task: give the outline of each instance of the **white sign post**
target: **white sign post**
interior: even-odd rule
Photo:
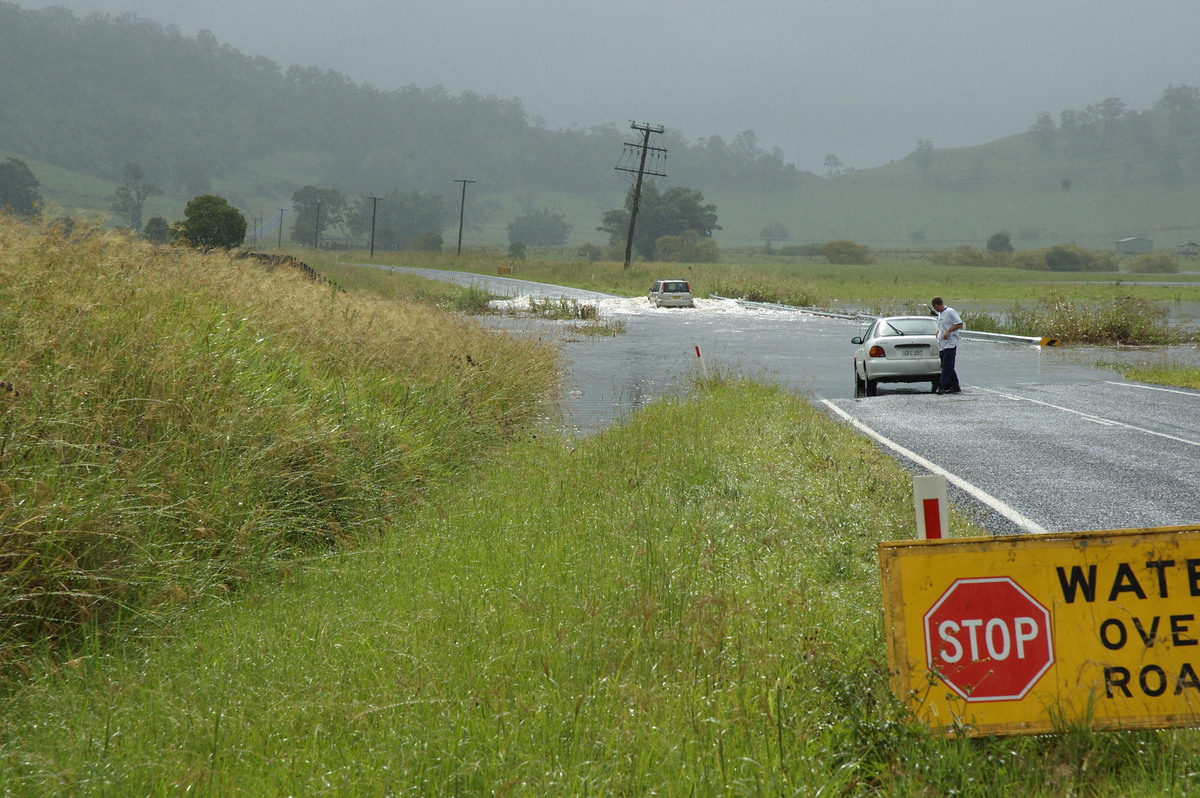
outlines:
[[[915,476],[913,481],[914,493],[914,505],[918,535],[920,539],[936,540],[949,537],[947,498],[947,479],[941,475]]]

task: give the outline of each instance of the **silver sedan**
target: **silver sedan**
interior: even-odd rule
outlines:
[[[935,335],[937,328],[936,319],[926,316],[893,316],[875,319],[864,335],[852,338],[851,343],[859,345],[854,354],[855,397],[874,396],[879,382],[927,383],[931,390],[936,390],[940,375],[940,363]]]

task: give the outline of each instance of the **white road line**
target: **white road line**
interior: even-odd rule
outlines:
[[[1193,390],[1176,389],[1165,387],[1154,386],[1138,383],[1121,382],[1111,381],[1104,381],[1104,383],[1121,387],[1149,390],[1171,393],[1179,395],[1190,396],[1194,398],[1200,397],[1200,394]]]
[[[980,388],[980,390],[1015,401],[1021,401],[1033,403],[1079,416],[1094,423],[1110,426],[1116,426],[1186,444],[1200,447],[1200,441],[1188,439],[1106,418],[1070,408],[1027,397],[1007,393],[992,389]]]
[[[932,473],[944,476],[949,482],[1011,521],[1027,533],[1046,534],[1048,530],[1025,516],[1015,509],[968,482],[895,442],[883,436],[851,416],[826,398],[820,401],[853,426],[889,448]]]

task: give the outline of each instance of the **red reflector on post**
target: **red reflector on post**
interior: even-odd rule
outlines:
[[[927,539],[941,539],[950,537],[947,507],[947,482],[945,476],[938,475],[915,476],[913,480],[914,492],[914,505],[918,538]]]
[[[925,539],[942,539],[940,501],[935,498],[922,500],[923,507]]]

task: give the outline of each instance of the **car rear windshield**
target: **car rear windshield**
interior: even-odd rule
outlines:
[[[690,292],[690,288],[688,282],[678,281],[674,281],[670,282],[665,282],[662,289],[664,292],[679,293],[683,293]]]
[[[882,336],[915,335],[934,335],[937,328],[935,319],[916,318],[918,319],[885,319],[879,325],[877,335]]]

